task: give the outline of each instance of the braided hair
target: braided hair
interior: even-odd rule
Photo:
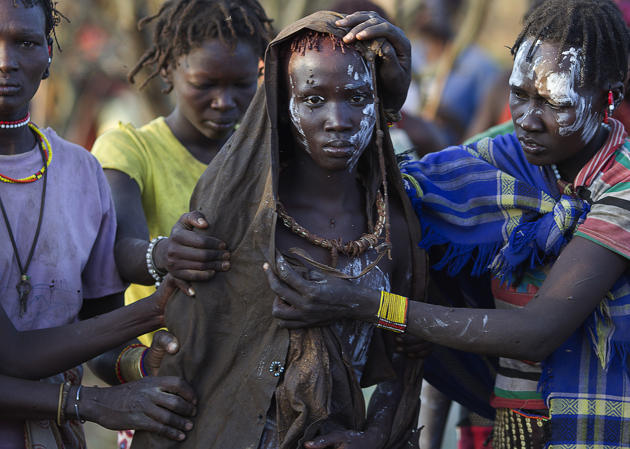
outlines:
[[[179,57],[186,54],[207,40],[217,38],[228,47],[235,48],[239,40],[244,40],[252,46],[256,54],[263,58],[265,50],[273,34],[271,23],[264,10],[257,0],[167,0],[162,6],[157,14],[143,18],[138,24],[139,30],[151,22],[156,21],[152,44],[129,73],[128,78],[131,83],[135,82],[135,77],[143,68],[153,66],[153,70],[143,82],[141,88],[162,71],[167,69]],[[173,88],[170,84],[164,92],[168,92]]]
[[[580,85],[589,84],[605,88],[612,83],[625,80],[628,69],[628,57],[630,41],[630,32],[619,9],[612,0],[547,0],[531,11],[524,23],[524,27],[511,50],[512,56],[516,54],[523,42],[530,38],[556,42],[562,50],[572,46],[581,48],[584,59],[584,65],[580,78]],[[527,57],[531,61],[536,45],[531,45]]]

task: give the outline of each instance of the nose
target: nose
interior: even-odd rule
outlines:
[[[530,132],[535,132],[542,131],[544,128],[542,117],[543,111],[536,105],[532,104],[528,104],[523,110],[521,114],[516,116],[514,121],[516,125],[520,127],[524,130]]]
[[[327,116],[325,124],[325,131],[332,132],[346,131],[352,128],[352,124],[349,118],[350,116],[344,104],[340,102],[335,102],[331,101],[328,106]]]
[[[17,70],[18,66],[17,59],[13,51],[11,51],[10,45],[4,42],[0,42],[0,71],[5,73]]]
[[[236,103],[233,96],[230,91],[230,89],[218,89],[214,94],[212,100],[211,107],[216,110],[221,111],[228,111],[236,107]]]

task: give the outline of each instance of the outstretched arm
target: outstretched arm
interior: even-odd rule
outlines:
[[[67,419],[77,419],[77,412],[79,418],[98,423],[104,427],[114,430],[134,429],[147,430],[177,441],[185,439],[185,431],[191,430],[193,425],[191,418],[196,412],[195,405],[196,401],[194,391],[183,381],[174,377],[161,377],[144,379],[122,386],[106,388],[82,387],[76,401],[78,386],[67,387],[67,397],[61,416]],[[57,420],[61,385],[13,378],[0,375],[0,416],[15,419],[44,419]]]
[[[17,331],[3,309],[0,306],[0,339],[3,343],[0,349],[0,374],[27,379],[38,379],[58,373],[77,365],[93,357],[134,337],[156,329],[164,325],[164,313],[166,305],[175,287],[171,280],[167,280],[156,293],[131,305],[89,319],[58,327],[27,331]],[[96,303],[113,303],[121,298],[109,297],[90,301]]]
[[[345,27],[350,29],[344,38],[344,42],[351,43],[356,40],[367,41],[382,38],[386,40],[382,48],[382,57],[379,62],[378,69],[379,85],[382,91],[381,99],[386,110],[400,111],[405,100],[411,79],[411,46],[409,41],[402,30],[387,21],[372,11],[360,11],[352,14],[336,22],[337,26]]]
[[[507,310],[461,309],[414,302],[409,303],[407,332],[432,342],[469,352],[536,361],[544,359],[562,344],[588,317],[628,266],[627,259],[602,246],[576,235],[561,253],[536,296],[522,309]],[[267,269],[270,286],[284,301],[283,308],[274,308],[273,314],[287,326],[303,325],[314,319],[322,320],[329,316],[345,316],[361,320],[375,322],[381,292],[358,287],[342,280],[329,278],[316,282],[307,281],[292,271],[284,261],[278,261],[279,272],[277,276]]]

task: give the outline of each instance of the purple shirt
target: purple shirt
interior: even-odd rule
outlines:
[[[116,230],[115,212],[108,184],[98,161],[86,149],[61,139],[51,128],[44,131],[51,144],[53,152],[51,164],[48,169],[45,207],[39,239],[28,272],[32,288],[27,300],[27,312],[20,318],[18,294],[16,288],[20,274],[4,220],[0,218],[0,303],[18,331],[60,326],[76,321],[84,299],[98,298],[123,291],[125,287],[117,272],[114,259],[114,246]],[[36,229],[41,200],[42,179],[30,184],[16,184],[0,183],[0,197],[3,201],[16,242],[21,260],[25,264]],[[0,155],[0,173],[15,178],[26,177],[40,169],[43,161],[36,146],[29,152],[17,155]],[[0,420],[0,449],[25,448],[22,422]]]

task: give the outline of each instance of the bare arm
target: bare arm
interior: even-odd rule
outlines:
[[[544,359],[562,344],[588,317],[628,266],[627,259],[597,244],[578,236],[573,239],[562,252],[536,296],[523,309],[507,310],[460,309],[410,302],[407,332],[432,342],[470,352],[536,361]],[[295,277],[287,269],[277,277],[269,277],[272,288],[284,297],[293,306],[291,310],[273,311],[282,320],[290,321],[316,315],[322,320],[328,313],[368,321],[375,321],[380,296],[380,292],[358,288],[340,280],[327,279],[325,283],[313,283]]]
[[[89,314],[92,318],[59,327],[19,332],[15,328],[3,309],[0,307],[0,339],[3,343],[0,352],[0,374],[28,379],[37,379],[58,373],[77,365],[136,336],[156,329],[164,325],[164,311],[166,304],[174,289],[174,283],[165,282],[163,287],[154,294],[129,306],[117,309],[122,303],[121,295],[86,301],[95,308]],[[99,314],[116,309],[102,315]],[[25,358],[23,354],[30,354]]]
[[[175,225],[169,238],[160,241],[154,249],[154,262],[159,271],[171,273],[176,279],[177,285],[184,291],[191,294],[189,281],[204,281],[209,279],[218,271],[225,271],[229,269],[230,253],[225,250],[225,243],[213,238],[194,233],[193,228],[207,229],[208,224],[200,212],[185,213]],[[155,281],[148,272],[145,258],[149,243],[149,232],[142,204],[142,197],[138,184],[126,174],[118,170],[106,169],[104,171],[111,189],[117,217],[117,233],[115,249],[116,264],[122,277],[130,282],[151,286]]]
[[[76,419],[75,401],[78,406],[79,416],[113,430],[138,429],[154,432],[179,442],[185,438],[185,432],[193,428],[191,418],[195,413],[195,394],[185,382],[173,377],[145,379],[122,386],[109,388],[81,387],[80,400],[76,401],[77,386],[70,387],[64,413],[68,419]],[[15,419],[47,419],[56,420],[59,397],[60,385],[13,378],[0,375],[0,416]]]

